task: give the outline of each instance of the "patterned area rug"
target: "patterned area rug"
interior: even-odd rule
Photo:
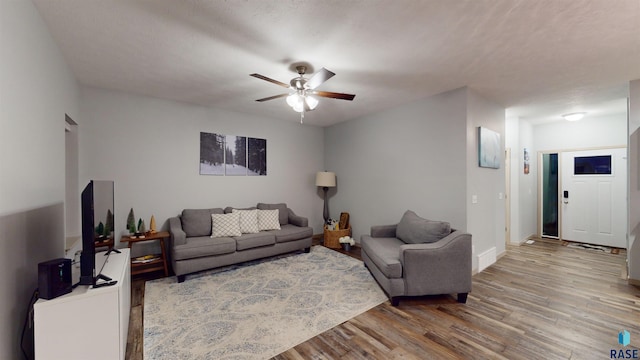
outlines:
[[[229,267],[188,276],[185,282],[177,283],[175,277],[161,279],[147,282],[145,287],[144,306],[144,359],[268,359],[386,301],[386,297],[361,261],[320,246],[314,246],[310,253],[301,253]]]

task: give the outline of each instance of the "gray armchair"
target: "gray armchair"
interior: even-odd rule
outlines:
[[[400,296],[417,296],[456,293],[458,302],[465,303],[472,286],[472,247],[471,234],[449,228],[449,223],[432,221],[421,218],[411,211],[407,211],[400,222],[395,225],[373,226],[370,235],[361,235],[362,257],[365,265],[388,296],[393,306],[398,306]]]

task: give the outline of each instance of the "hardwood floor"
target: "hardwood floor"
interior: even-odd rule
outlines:
[[[473,289],[466,304],[460,304],[450,295],[402,299],[398,307],[392,307],[388,301],[275,357],[276,360],[301,359],[533,359],[609,359],[611,350],[640,349],[640,288],[629,285],[623,278],[623,267],[627,253],[607,254],[564,246],[558,241],[537,239],[534,244],[510,247],[505,256],[473,278]],[[135,279],[132,283],[132,304],[127,359],[142,359],[142,309],[145,280]],[[617,343],[617,334],[626,329],[631,335],[631,344],[624,348]],[[359,258],[359,247],[348,255]]]

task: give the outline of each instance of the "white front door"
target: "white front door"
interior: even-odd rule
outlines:
[[[627,175],[626,148],[566,152],[562,152],[562,181],[561,185],[562,215],[562,239],[580,242],[622,248],[626,248],[626,237],[627,219],[626,208]]]

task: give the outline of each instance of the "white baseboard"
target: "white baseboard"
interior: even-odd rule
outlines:
[[[494,247],[478,255],[478,272],[482,271],[489,266],[496,262],[497,258],[497,255],[496,248]]]

